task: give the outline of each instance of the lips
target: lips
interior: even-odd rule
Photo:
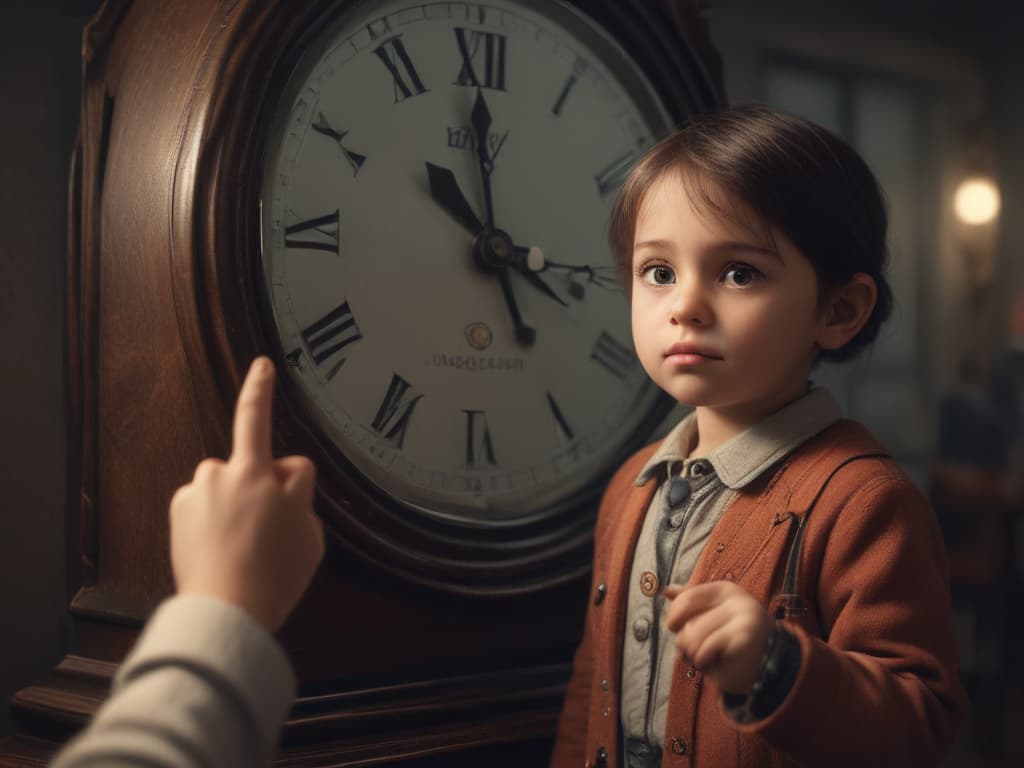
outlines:
[[[698,358],[717,360],[721,360],[722,356],[713,349],[709,347],[688,343],[675,343],[667,351],[665,357]]]

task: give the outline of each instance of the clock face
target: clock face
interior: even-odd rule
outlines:
[[[389,2],[359,3],[314,32],[278,103],[264,159],[261,205],[261,265],[268,315],[289,376],[321,433],[367,478],[407,509],[459,525],[501,526],[535,519],[586,494],[665,413],[665,398],[647,380],[632,350],[627,300],[613,268],[607,240],[608,215],[615,191],[633,161],[669,128],[669,118],[639,70],[602,29],[561,3],[496,0],[485,4]]]

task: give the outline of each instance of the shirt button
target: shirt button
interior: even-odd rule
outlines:
[[[596,750],[595,761],[595,765],[599,768],[606,768],[608,761],[608,753],[605,747],[601,746]]]
[[[606,718],[609,717],[610,713],[610,708],[606,707],[602,710],[602,716]]]
[[[659,584],[657,576],[652,572],[646,571],[641,575],[640,584],[642,594],[649,597],[654,595],[657,591]]]
[[[716,552],[720,553],[725,550],[725,545],[722,543],[718,543],[715,548]]]
[[[734,573],[731,571],[729,571],[725,573],[724,578],[729,581],[734,581],[735,579]]]
[[[695,671],[691,668],[686,670],[686,677],[689,679],[693,679],[695,676]]]
[[[607,587],[603,582],[597,585],[594,601],[594,605],[600,605],[603,601],[605,597],[607,591]]]
[[[633,631],[635,639],[639,642],[643,642],[647,640],[650,634],[650,621],[644,617],[636,620],[633,626]]]
[[[679,755],[687,755],[687,743],[680,737],[677,736],[672,738],[670,748],[673,753]]]
[[[600,683],[601,690],[607,692],[609,689],[609,681],[606,679],[602,679]]]

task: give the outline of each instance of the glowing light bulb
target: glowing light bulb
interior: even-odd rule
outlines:
[[[956,214],[961,221],[968,224],[978,225],[991,222],[998,215],[1000,208],[1000,198],[999,191],[993,180],[988,177],[970,177],[961,182],[954,195],[954,209]]]

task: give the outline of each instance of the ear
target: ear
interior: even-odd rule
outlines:
[[[864,273],[857,273],[843,286],[830,290],[817,337],[818,347],[828,350],[839,349],[852,340],[868,321],[874,308],[877,297],[877,287],[873,278]]]

